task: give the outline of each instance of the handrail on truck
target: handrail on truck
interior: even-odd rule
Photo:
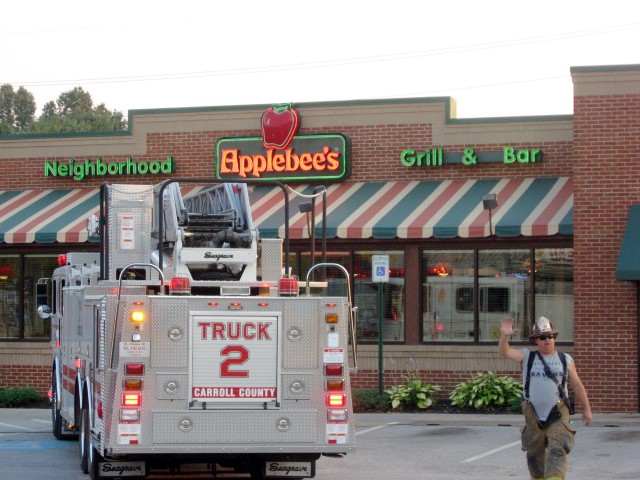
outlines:
[[[165,283],[164,275],[161,269],[157,266],[151,263],[132,263],[125,266],[121,271],[119,276],[118,291],[116,306],[115,317],[111,350],[110,369],[113,369],[113,364],[115,347],[115,343],[118,320],[123,277],[125,272],[132,267],[149,267],[154,269],[158,272],[161,283],[161,290],[164,289]]]
[[[354,364],[353,372],[357,371],[357,351],[356,328],[357,307],[351,307],[351,292],[350,275],[343,265],[336,263],[317,263],[319,264],[312,265],[307,272],[306,279],[306,288],[307,296],[311,296],[310,291],[310,275],[312,271],[319,267],[337,267],[342,271],[345,277],[347,288],[347,297],[349,304],[349,327],[351,335],[352,353]]]

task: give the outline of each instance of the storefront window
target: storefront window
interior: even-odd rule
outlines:
[[[511,249],[509,250],[480,250],[478,254],[479,322],[479,341],[498,341],[500,336],[500,326],[503,318],[510,316],[514,318],[514,328],[518,330],[511,340],[516,341],[522,340],[527,327],[531,323],[529,317],[529,297],[531,277],[529,270],[530,249]]]
[[[422,256],[423,274],[422,272],[423,336],[423,341],[473,341],[474,337],[474,268],[473,251],[467,250],[445,250],[441,251],[424,251]]]
[[[0,338],[11,339],[50,339],[50,321],[41,318],[37,313],[38,302],[36,286],[40,278],[50,278],[53,271],[57,266],[57,257],[50,255],[2,255],[0,259]]]
[[[358,341],[377,341],[379,337],[379,303],[381,294],[382,312],[382,328],[383,342],[404,342],[405,322],[405,307],[404,294],[405,290],[404,265],[404,251],[359,251],[354,254],[353,278],[354,286],[354,304],[358,307],[356,332]],[[382,283],[372,282],[372,255],[389,255],[389,282]]]
[[[20,314],[20,298],[19,294],[20,288],[20,259],[18,255],[2,255],[0,258],[0,338],[17,338],[19,334]]]
[[[571,248],[527,249],[494,249],[451,251],[423,251],[423,341],[461,341],[498,342],[502,318],[509,316],[513,317],[516,332],[512,338],[513,342],[527,342],[533,318],[543,315],[551,320],[560,333],[559,341],[573,342],[573,260]],[[477,252],[477,266],[473,261]]]
[[[550,249],[535,249],[535,312],[536,318],[543,316],[547,317],[559,332],[558,341],[569,342],[574,341],[574,289],[573,266],[573,248],[552,248]]]

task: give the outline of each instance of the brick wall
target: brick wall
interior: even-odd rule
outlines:
[[[17,387],[33,387],[45,395],[50,384],[52,359],[49,344],[40,342],[1,342],[0,347],[0,386]]]
[[[431,124],[385,124],[308,129],[301,129],[300,134],[340,132],[349,138],[351,145],[352,172],[348,182],[403,180],[431,180],[481,178],[522,178],[552,176],[570,176],[572,169],[571,155],[572,145],[567,141],[541,141],[534,143],[518,143],[519,148],[538,148],[544,151],[544,161],[534,165],[506,165],[501,163],[483,164],[481,168],[471,168],[460,165],[449,165],[437,169],[427,168],[398,168],[401,151],[408,148],[420,151],[432,146]],[[235,130],[230,131],[151,133],[147,135],[147,151],[143,154],[130,156],[136,161],[157,161],[173,155],[177,166],[176,177],[213,177],[215,173],[213,169],[216,142],[219,138],[256,135],[255,131]],[[68,163],[69,156],[53,156],[40,158],[3,158],[0,180],[0,189],[16,189],[43,188],[43,177],[38,173],[26,176],[23,172],[42,172],[44,161]],[[89,178],[79,182],[70,177],[46,177],[46,188],[98,187],[105,179],[101,177]],[[501,151],[504,145],[497,138],[495,143],[449,145],[445,148],[453,150],[472,146],[477,153]],[[109,181],[121,183],[159,183],[170,176],[132,177],[115,177]],[[87,157],[75,156],[76,161],[99,157],[105,163],[126,161],[127,155],[92,155]]]
[[[0,365],[0,386],[17,388],[32,387],[37,389],[42,395],[46,395],[51,382],[51,368],[48,366],[26,365]]]
[[[640,149],[640,95],[606,95],[602,96],[576,96],[574,104],[574,224],[575,300],[575,357],[579,372],[588,391],[595,411],[638,411],[638,311],[636,282],[619,281],[615,280],[615,272],[630,205],[640,203],[640,171],[638,167],[638,153]]]

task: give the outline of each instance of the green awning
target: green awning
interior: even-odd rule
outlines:
[[[631,205],[625,233],[619,256],[616,272],[616,278],[619,280],[640,280],[640,205]]]

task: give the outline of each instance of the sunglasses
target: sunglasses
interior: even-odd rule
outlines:
[[[555,339],[557,335],[553,334],[554,335],[540,335],[540,336],[536,338],[538,338],[543,341],[546,341],[548,339]]]

